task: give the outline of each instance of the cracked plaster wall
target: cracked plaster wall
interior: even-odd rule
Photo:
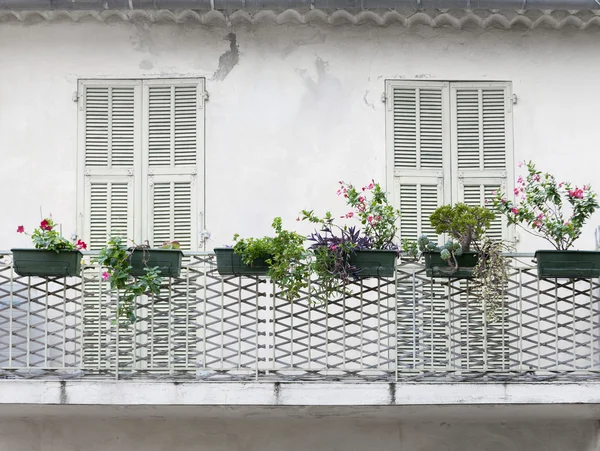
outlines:
[[[99,418],[85,419],[63,418],[51,420],[32,419],[0,422],[0,451],[131,451],[135,450],[154,451],[181,451],[185,450],[212,451],[362,451],[371,449],[381,451],[595,451],[595,425],[591,422],[529,423],[458,423],[450,421],[424,422],[420,423],[404,422],[331,419],[308,419],[304,420],[282,419],[191,420],[187,419],[113,419]]]
[[[0,249],[28,245],[28,238],[14,234],[16,225],[36,223],[40,205],[61,221],[66,235],[75,230],[76,208],[77,105],[72,100],[79,78],[206,77],[210,99],[206,108],[206,222],[213,236],[208,248],[229,242],[234,232],[252,236],[268,233],[272,217],[280,215],[291,227],[300,209],[309,207],[319,211],[344,208],[335,199],[336,182],[343,179],[358,183],[385,178],[385,105],[380,101],[385,79],[458,80],[510,80],[519,101],[514,110],[514,144],[516,160],[534,159],[561,178],[597,185],[597,106],[600,102],[600,63],[599,30],[529,30],[433,29],[425,26],[403,27],[303,25],[243,25],[231,28],[186,23],[180,24],[83,20],[79,22],[0,23],[0,184],[4,192],[20,193],[4,196],[3,220],[0,224]],[[600,220],[594,217],[579,244],[582,249],[593,247],[593,228]],[[526,236],[518,250],[529,251],[539,246]]]

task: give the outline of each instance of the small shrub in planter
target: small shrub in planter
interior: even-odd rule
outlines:
[[[531,234],[552,243],[554,250],[538,250],[536,254],[538,274],[540,278],[556,278],[560,277],[573,278],[581,277],[586,278],[600,276],[600,251],[580,251],[570,250],[580,236],[585,223],[599,206],[596,193],[592,191],[590,184],[580,187],[568,182],[557,182],[554,175],[537,170],[532,161],[526,163],[527,175],[518,177],[516,187],[511,195],[499,192],[493,202],[496,210],[507,217],[509,224],[515,224]],[[519,167],[523,166],[524,162],[519,162]]]
[[[426,274],[431,277],[439,277],[459,279],[474,279],[478,297],[485,306],[488,317],[493,318],[504,297],[504,293],[508,278],[509,260],[503,255],[506,245],[502,242],[491,240],[484,236],[495,216],[493,212],[484,207],[472,206],[461,203],[453,205],[445,205],[440,207],[431,215],[430,220],[437,234],[447,233],[452,239],[440,247],[425,235],[418,237],[417,246],[425,258]],[[415,246],[405,241],[402,247],[414,253]]]
[[[234,238],[235,244],[233,248],[216,248],[215,253],[217,257],[217,269],[221,275],[267,275],[280,288],[282,297],[288,300],[292,300],[298,297],[303,289],[309,285],[310,275],[305,261],[307,252],[303,245],[305,237],[295,232],[283,229],[281,217],[276,217],[272,224],[275,233],[275,237],[251,238],[241,238],[236,234]]]
[[[447,243],[439,247],[426,236],[420,237],[418,241],[419,250],[424,254],[427,276],[436,277],[471,278],[473,269],[477,263],[479,253],[471,250],[471,246],[481,239],[494,218],[494,213],[485,207],[473,206],[462,203],[451,205],[445,205],[436,209],[430,218],[431,224],[437,234],[447,234],[452,238]]]
[[[22,276],[55,277],[80,276],[82,255],[80,251],[87,249],[86,243],[76,237],[71,240],[64,239],[56,228],[51,216],[42,220],[37,228],[32,232],[31,236],[35,249],[24,249],[16,248],[11,250],[13,255],[13,266],[16,273]],[[17,227],[17,232],[27,234],[23,225]]]

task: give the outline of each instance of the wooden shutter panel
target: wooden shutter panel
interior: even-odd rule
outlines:
[[[449,121],[448,112],[448,83],[428,82],[388,81],[386,85],[387,111],[386,127],[389,168],[388,177],[390,183],[393,179],[394,193],[394,202],[401,210],[400,229],[401,238],[415,239],[423,233],[433,236],[428,216],[439,206],[450,201]]]
[[[195,182],[185,180],[185,175],[182,181],[167,181],[163,178],[153,182],[150,189],[151,193],[151,210],[150,214],[152,227],[151,226],[149,239],[156,247],[166,241],[178,241],[183,249],[192,249],[192,237],[198,232],[195,226],[196,208],[193,194],[195,190]]]
[[[106,177],[93,177],[86,186],[86,216],[88,220],[86,224],[90,250],[98,250],[104,246],[111,236],[120,236],[126,239],[132,237],[133,225],[133,196],[132,183],[126,180],[118,180],[112,181]]]
[[[84,104],[85,150],[85,166],[109,168],[114,167],[133,167],[134,163],[135,143],[135,112],[136,86],[92,86],[84,86],[83,100]]]
[[[183,249],[194,250],[198,247],[199,200],[203,198],[200,193],[201,184],[198,180],[202,173],[203,123],[202,109],[204,88],[202,79],[170,80],[144,80],[144,138],[143,147],[149,149],[144,164],[147,181],[143,197],[148,218],[145,236],[153,245],[159,245],[166,241],[179,241]]]
[[[510,86],[505,83],[491,84],[457,83],[452,85],[453,135],[453,147],[456,151],[457,158],[456,162],[458,171],[506,171],[509,155],[509,141],[508,134],[511,109]]]
[[[146,82],[148,130],[147,138],[148,152],[148,163],[150,167],[196,166],[198,155],[199,130],[198,121],[198,106],[201,101],[202,89],[199,81],[173,81],[159,84],[157,80]]]
[[[453,160],[453,173],[457,175],[453,185],[453,198],[457,201],[475,205],[486,206],[485,199],[491,200],[493,191],[511,189],[513,159],[512,154],[512,104],[510,84],[501,82],[493,83],[455,83],[451,84],[452,136],[452,150],[456,156]],[[497,217],[487,235],[494,238],[512,239],[513,234],[503,218]]]
[[[111,235],[120,235],[126,238],[138,239],[134,236],[133,219],[139,204],[136,200],[139,193],[135,186],[139,171],[138,153],[140,149],[141,82],[132,80],[82,80],[79,86],[81,97],[79,105],[80,135],[80,153],[79,175],[83,183],[79,193],[78,208],[81,220],[80,228],[83,239],[89,242],[90,248],[96,250],[105,245]]]

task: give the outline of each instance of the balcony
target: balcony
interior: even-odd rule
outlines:
[[[312,381],[350,383],[369,381],[386,382],[525,382],[598,380],[600,365],[600,282],[596,280],[538,280],[530,255],[513,254],[510,280],[504,301],[495,319],[488,319],[472,287],[466,281],[429,279],[420,264],[400,263],[395,278],[358,280],[349,287],[352,294],[320,306],[305,297],[292,303],[279,298],[275,287],[265,278],[220,277],[212,253],[188,252],[181,279],[166,279],[160,297],[139,299],[138,320],[134,325],[120,324],[115,317],[117,298],[101,278],[101,267],[85,264],[81,278],[40,279],[16,276],[13,271],[8,251],[0,261],[0,377],[51,380],[80,379],[196,381]]]

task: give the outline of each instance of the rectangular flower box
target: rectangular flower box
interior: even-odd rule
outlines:
[[[225,276],[229,276],[233,275],[238,276],[244,275],[253,276],[265,276],[269,268],[265,260],[269,258],[267,255],[263,258],[258,258],[254,260],[251,266],[247,265],[243,263],[240,255],[236,254],[232,248],[215,248],[214,250],[217,261],[217,269],[220,275]]]
[[[132,265],[131,275],[135,277],[143,276],[146,272],[144,268],[149,267],[149,268],[158,267],[162,277],[180,277],[183,255],[182,250],[166,249],[137,249],[133,251],[131,258],[131,267]]]
[[[80,276],[81,270],[81,260],[83,256],[80,251],[54,251],[39,249],[12,249],[14,271],[21,276],[54,277]]]
[[[350,256],[349,263],[357,268],[359,277],[393,277],[396,265],[397,251],[393,250],[371,249],[373,250],[357,250],[352,254]]]
[[[556,250],[539,250],[534,254],[537,261],[537,270],[539,278],[589,278],[600,277],[600,251],[586,251],[568,250],[564,251]]]
[[[425,259],[426,275],[430,277],[437,277],[459,279],[471,279],[473,276],[473,269],[478,261],[478,256],[477,252],[471,251],[465,252],[460,256],[456,258],[458,264],[458,268],[454,268],[448,265],[447,261],[443,260],[440,255],[440,252],[435,251],[431,252],[424,252],[423,254]]]

